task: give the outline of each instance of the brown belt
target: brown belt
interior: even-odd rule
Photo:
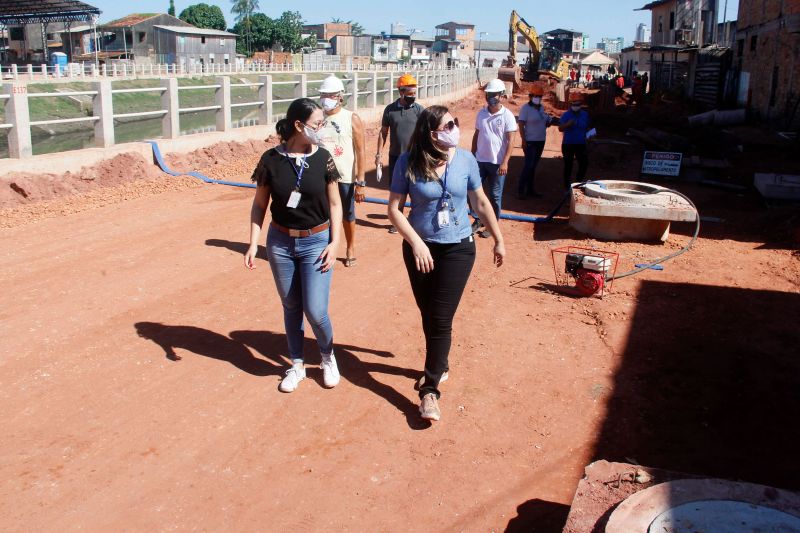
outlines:
[[[270,223],[272,227],[292,237],[307,237],[321,232],[326,230],[331,226],[329,221],[309,229],[293,229],[285,227],[272,221]]]

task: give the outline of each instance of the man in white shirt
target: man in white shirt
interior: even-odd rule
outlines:
[[[505,93],[505,83],[499,79],[493,79],[484,88],[487,106],[479,111],[476,120],[475,131],[472,142],[472,151],[478,162],[483,185],[498,221],[500,217],[504,184],[508,169],[514,135],[518,128],[516,120],[512,112],[501,104],[501,98]],[[473,224],[473,230],[478,231],[482,225],[477,218]],[[485,238],[491,236],[487,229],[478,234]]]

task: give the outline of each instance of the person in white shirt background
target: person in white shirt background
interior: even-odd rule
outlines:
[[[365,174],[365,130],[362,121],[358,115],[344,108],[344,86],[342,81],[333,74],[324,79],[319,89],[320,101],[325,117],[324,125],[319,133],[324,146],[331,154],[340,176],[338,184],[343,210],[343,222],[346,245],[346,255],[343,266],[350,267],[356,265],[355,246],[355,236],[356,224],[355,203],[364,201],[366,189]]]
[[[501,99],[505,94],[505,83],[499,79],[492,79],[484,89],[487,106],[480,110],[476,119],[475,131],[472,141],[472,151],[478,162],[482,183],[494,211],[495,217],[499,220],[501,211],[503,190],[512,148],[513,137],[518,128],[516,119],[513,113],[502,105]],[[491,236],[487,229],[480,230],[483,225],[477,218],[473,223],[473,230],[477,232],[484,238]]]

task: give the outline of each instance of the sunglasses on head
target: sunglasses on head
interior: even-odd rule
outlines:
[[[443,124],[439,131],[451,131],[456,127],[458,127],[458,119],[454,119],[444,124]]]

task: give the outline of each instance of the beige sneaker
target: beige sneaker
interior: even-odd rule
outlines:
[[[434,393],[428,393],[421,399],[420,412],[422,418],[427,420],[436,421],[440,420],[441,414],[440,410],[438,406],[438,401]]]
[[[424,373],[423,376],[419,378],[419,380],[415,382],[414,389],[418,391],[421,388],[425,378]],[[444,372],[441,377],[437,386],[448,380],[449,377],[448,372]]]

